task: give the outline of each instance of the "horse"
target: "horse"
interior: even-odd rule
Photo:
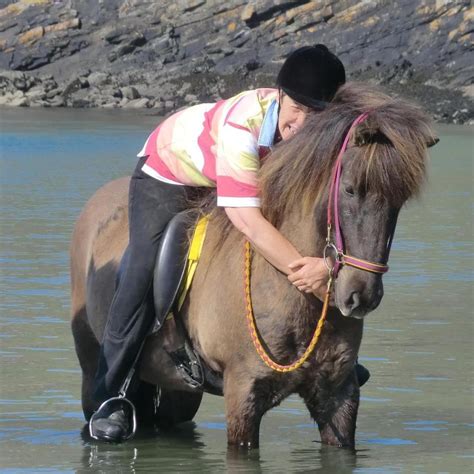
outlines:
[[[299,394],[318,426],[322,444],[354,447],[360,391],[354,369],[362,337],[364,317],[378,306],[383,296],[382,273],[365,272],[355,266],[344,265],[339,269],[318,343],[308,358],[297,370],[284,372],[274,370],[263,362],[256,350],[245,321],[247,303],[244,297],[244,236],[231,225],[222,209],[211,207],[208,227],[200,261],[193,282],[179,313],[158,332],[148,335],[138,365],[139,378],[149,390],[143,391],[139,404],[151,406],[158,390],[161,395],[161,406],[150,415],[155,422],[166,418],[171,424],[192,419],[201,401],[204,388],[187,386],[178,374],[167,349],[176,337],[176,323],[180,321],[195,351],[210,369],[222,377],[226,412],[228,445],[252,448],[259,446],[259,429],[262,416],[291,394]],[[349,83],[341,87],[327,108],[308,117],[302,129],[290,139],[277,145],[262,163],[260,174],[262,213],[304,255],[322,256],[328,238],[332,240],[335,230],[326,224],[334,165],[345,137],[350,135],[342,160],[337,191],[337,214],[345,252],[367,261],[386,264],[399,212],[406,201],[420,193],[426,176],[427,146],[433,143],[434,135],[428,118],[419,107],[368,85]],[[89,201],[76,222],[71,244],[72,331],[82,372],[82,407],[87,421],[98,407],[92,396],[92,386],[102,337],[121,259],[128,242],[128,177],[104,185]],[[252,256],[249,287],[258,334],[270,358],[280,364],[290,364],[304,353],[322,313],[323,303],[313,295],[298,291],[283,275],[255,251]],[[357,122],[362,113],[364,120]]]

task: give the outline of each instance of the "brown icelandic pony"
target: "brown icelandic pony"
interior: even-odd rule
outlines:
[[[228,222],[221,208],[213,210],[195,280],[179,315],[195,350],[211,369],[222,374],[227,420],[228,444],[255,448],[259,441],[259,428],[262,416],[292,393],[298,393],[303,399],[313,419],[317,422],[323,443],[340,446],[354,446],[359,390],[354,368],[363,332],[363,317],[378,305],[383,295],[382,276],[346,266],[342,268],[336,281],[333,300],[316,349],[302,367],[292,373],[278,373],[267,367],[257,355],[245,321],[243,236]],[[395,228],[397,215],[402,205],[419,191],[425,176],[426,147],[433,139],[433,132],[426,117],[417,107],[367,86],[348,84],[341,88],[331,105],[324,111],[308,118],[304,127],[296,136],[276,147],[261,168],[262,212],[296,247],[302,255],[321,256],[325,242],[328,189],[332,167],[349,126],[360,113],[368,112],[368,118],[358,126],[344,156],[339,199],[339,214],[347,253],[374,262],[385,262],[388,258],[388,241]],[[128,178],[108,183],[91,198],[76,224],[71,249],[72,303],[72,325],[76,348],[83,373],[82,400],[86,420],[97,407],[91,398],[92,382],[96,368],[99,346],[113,293],[118,266],[128,240],[127,202]],[[272,358],[281,364],[290,364],[305,351],[321,313],[322,303],[313,296],[301,293],[278,271],[259,255],[254,253],[252,264],[251,291],[258,329]],[[140,379],[159,387],[168,396],[166,409],[175,414],[174,421],[191,420],[200,403],[203,391],[192,389],[183,383],[166,351],[175,336],[171,319],[159,333],[149,336],[139,364]]]

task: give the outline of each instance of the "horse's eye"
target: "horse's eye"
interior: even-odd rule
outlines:
[[[344,190],[345,190],[345,192],[351,196],[353,196],[355,194],[354,189],[352,186],[346,186]]]

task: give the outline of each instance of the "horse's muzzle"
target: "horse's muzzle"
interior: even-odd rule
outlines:
[[[384,294],[382,281],[380,275],[367,275],[371,278],[348,278],[348,273],[353,273],[349,271],[344,275],[342,271],[336,283],[335,300],[336,305],[343,315],[347,317],[352,317],[357,319],[361,319],[367,314],[377,308]]]

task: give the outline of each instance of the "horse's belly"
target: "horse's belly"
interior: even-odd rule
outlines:
[[[168,319],[158,332],[148,336],[141,356],[140,369],[140,378],[148,383],[162,387],[168,390],[174,390],[194,392],[199,391],[186,384],[177,370],[175,362],[169,356],[184,345],[184,341],[177,329],[174,319]]]

